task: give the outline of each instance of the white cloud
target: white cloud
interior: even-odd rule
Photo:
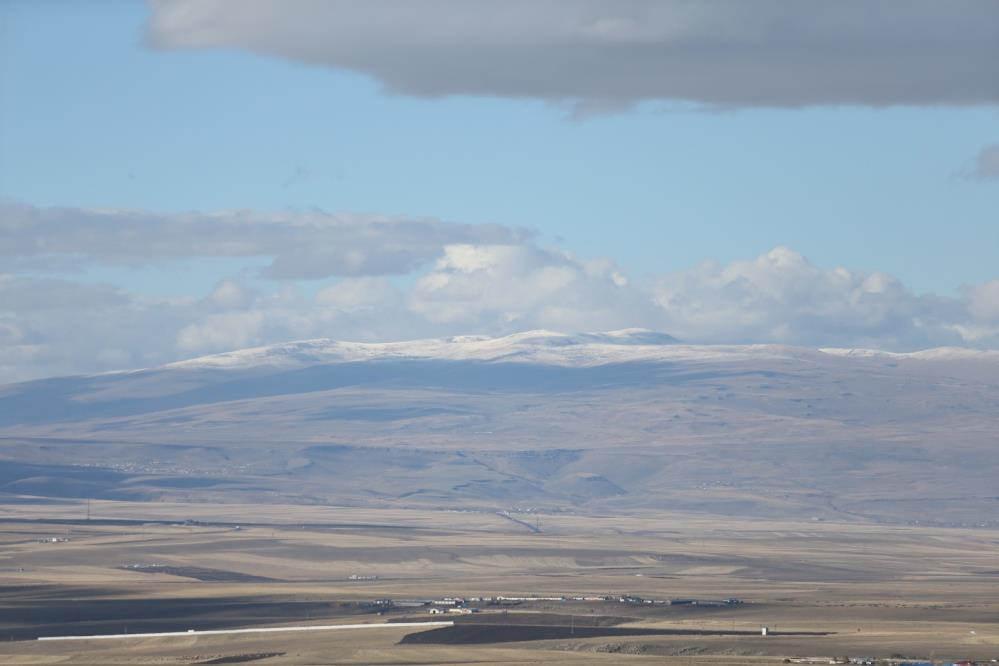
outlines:
[[[264,319],[264,313],[259,311],[244,311],[209,315],[197,323],[187,325],[180,330],[177,336],[177,346],[181,352],[205,353],[215,351],[224,351],[255,346],[262,343],[260,334]]]
[[[418,281],[410,296],[410,308],[430,321],[494,332],[540,328],[575,330],[602,329],[627,321],[635,325],[649,325],[655,317],[655,308],[643,294],[629,289],[623,277],[610,262],[582,262],[569,254],[527,246],[494,245],[490,246],[453,245],[445,247],[445,253],[433,270]]]
[[[908,348],[962,343],[961,336],[950,327],[957,321],[973,317],[961,302],[931,297],[916,296],[894,277],[881,273],[862,273],[840,268],[826,270],[813,265],[801,255],[785,247],[779,247],[753,260],[734,262],[724,266],[708,262],[687,271],[663,277],[656,286],[655,299],[665,312],[669,331],[680,337],[717,342],[783,342],[788,344],[866,346],[882,348]]]
[[[7,381],[58,374],[101,371],[161,363],[171,359],[175,353],[173,341],[178,313],[183,307],[168,301],[151,301],[109,286],[81,284],[59,279],[0,275],[0,325],[7,334],[0,334],[0,368]]]
[[[664,331],[691,343],[778,342],[810,346],[845,346],[904,350],[952,344],[999,348],[999,279],[966,287],[958,297],[916,295],[895,277],[882,273],[818,267],[790,248],[779,247],[757,258],[724,264],[706,262],[691,269],[663,275],[646,284],[632,282],[610,259],[588,260],[525,240],[514,243],[441,243],[431,267],[396,280],[375,276],[345,277],[318,290],[313,296],[292,281],[249,285],[244,277],[219,281],[200,298],[151,297],[117,288],[38,276],[0,274],[0,371],[7,380],[155,365],[201,354],[291,340],[324,337],[361,341],[392,340],[463,334],[501,334],[537,328],[574,332],[643,327]],[[223,243],[224,236],[217,232],[214,242]]]
[[[261,54],[359,72],[374,77],[392,91],[421,96],[480,95],[579,101],[587,108],[606,111],[647,99],[679,100],[715,106],[792,107],[807,105],[995,105],[999,100],[995,63],[999,61],[999,4],[991,0],[835,0],[754,0],[397,0],[153,0],[148,32],[151,43],[162,48],[240,48]]]

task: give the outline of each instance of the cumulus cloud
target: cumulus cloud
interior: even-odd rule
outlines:
[[[275,279],[312,279],[339,276],[406,274],[436,259],[444,245],[454,243],[512,243],[526,241],[530,232],[497,225],[473,225],[452,223],[431,219],[414,219],[368,215],[332,214],[319,211],[268,213],[237,211],[214,213],[152,213],[144,211],[37,207],[25,204],[0,203],[0,258],[8,261],[12,269],[63,268],[92,264],[139,265],[195,257],[268,257],[271,261],[264,274]]]
[[[0,377],[7,381],[79,372],[93,372],[150,365],[170,361],[176,354],[174,339],[178,309],[183,309],[182,301],[153,301],[108,285],[89,285],[58,279],[6,275],[0,274]]]
[[[505,332],[537,328],[551,328],[571,331],[610,328],[628,320],[635,326],[653,325],[655,318],[655,308],[641,292],[628,288],[626,279],[612,263],[606,261],[584,262],[566,253],[529,246],[494,245],[488,246],[450,245],[432,271],[417,282],[410,296],[410,309],[433,322],[444,323],[457,327],[482,329],[492,332]]]
[[[915,295],[897,279],[883,273],[862,273],[841,268],[825,269],[815,266],[803,256],[786,247],[778,247],[755,259],[722,265],[708,261],[688,271],[665,276],[657,282],[654,298],[666,315],[669,330],[680,337],[715,342],[775,342],[806,345],[854,346],[895,349],[908,349],[966,342],[954,326],[978,318],[969,308],[969,301]]]
[[[204,320],[182,327],[177,336],[177,347],[184,352],[200,352],[238,349],[257,345],[260,340],[260,329],[264,321],[264,314],[259,311],[244,311],[208,315]]]
[[[399,0],[154,0],[148,27],[149,42],[160,48],[231,48],[367,74],[395,92],[421,96],[480,95],[577,101],[594,108],[616,108],[642,100],[676,100],[714,106],[755,107],[794,107],[808,105],[992,105],[999,102],[999,4],[991,0],[836,0],[754,0]]]
[[[781,246],[757,258],[722,264],[710,262],[637,284],[609,259],[587,259],[559,249],[539,246],[536,241],[509,231],[498,234],[505,242],[441,242],[426,245],[430,264],[396,279],[378,275],[346,276],[313,290],[293,281],[267,282],[242,276],[221,280],[198,296],[169,298],[139,294],[123,288],[24,273],[0,275],[0,382],[46,376],[150,366],[208,353],[292,340],[325,337],[366,342],[464,334],[503,334],[539,328],[573,332],[643,327],[661,330],[690,343],[783,343],[810,346],[840,346],[906,350],[944,345],[999,347],[999,279],[965,287],[956,298],[915,294],[898,279],[885,273],[818,267],[793,250]],[[206,229],[208,239],[196,251],[232,256],[223,231]],[[87,261],[114,263],[143,259],[124,252],[125,244],[101,254],[95,246]],[[56,238],[37,240],[40,254],[68,251],[71,246]],[[240,226],[221,223],[235,246],[246,241]],[[161,257],[185,256],[179,239],[175,248],[157,250]],[[84,218],[82,224],[99,236],[98,222]],[[151,243],[159,236],[144,232]]]

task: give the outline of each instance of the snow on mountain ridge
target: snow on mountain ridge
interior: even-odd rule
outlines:
[[[324,338],[291,342],[221,353],[168,364],[168,368],[226,367],[231,368],[261,365],[295,366],[307,363],[344,362],[384,359],[492,360],[521,358],[541,362],[557,363],[561,358],[565,363],[610,362],[615,359],[600,360],[606,356],[618,356],[610,349],[597,349],[601,347],[645,347],[675,344],[675,339],[665,334],[645,329],[625,329],[600,333],[587,333],[572,335],[542,329],[522,332],[500,337],[478,336],[457,336],[396,342],[344,342]]]
[[[820,352],[831,355],[845,357],[928,360],[999,360],[999,350],[982,350],[960,347],[948,346],[909,352],[895,352],[879,350],[858,348],[819,348]]]
[[[348,342],[322,338],[257,347],[205,356],[169,364],[165,368],[190,369],[228,368],[235,369],[265,366],[293,368],[311,365],[384,360],[435,360],[532,363],[583,367],[635,361],[706,360],[742,360],[754,358],[809,358],[817,354],[840,357],[939,360],[982,359],[999,361],[999,353],[960,348],[943,348],[901,353],[861,349],[824,348],[817,349],[771,344],[741,345],[692,345],[680,343],[669,335],[646,329],[624,329],[609,332],[568,334],[546,330],[532,330],[499,337],[474,335],[392,342]]]

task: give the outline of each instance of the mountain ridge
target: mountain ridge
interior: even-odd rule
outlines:
[[[301,341],[209,356],[143,370],[41,380],[0,387],[0,494],[186,501],[315,503],[508,509],[526,502],[553,510],[635,511],[680,509],[728,515],[816,517],[887,522],[935,519],[947,524],[976,524],[999,515],[995,478],[999,478],[999,362],[998,353],[953,349],[901,353],[759,345],[688,345],[656,332],[635,330],[568,335],[545,330],[501,337],[469,336],[397,343],[353,343],[324,340]]]
[[[733,358],[741,354],[786,355],[805,357],[818,353],[832,356],[905,360],[965,360],[970,359],[999,362],[999,351],[949,346],[902,352],[862,348],[810,347],[770,343],[740,344],[692,344],[683,342],[665,333],[643,328],[630,328],[601,332],[565,333],[541,329],[525,331],[502,336],[467,335],[384,342],[360,342],[322,338],[298,340],[215,353],[155,366],[78,376],[102,376],[168,369],[226,368],[247,368],[257,365],[272,365],[289,368],[320,364],[381,360],[423,359],[528,362],[562,365],[576,364],[585,366],[637,361],[704,359],[728,355]]]

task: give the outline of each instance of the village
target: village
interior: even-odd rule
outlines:
[[[492,596],[447,597],[428,600],[399,600],[383,599],[374,603],[384,607],[409,608],[426,608],[430,614],[468,614],[480,612],[483,607],[499,608],[534,603],[615,603],[631,605],[724,607],[744,604],[742,600],[735,598],[729,598],[721,600],[705,600],[681,598],[671,599],[654,599],[631,595],[524,596],[510,596],[498,595]]]

